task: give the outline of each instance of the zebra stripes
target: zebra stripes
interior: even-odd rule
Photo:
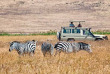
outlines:
[[[58,42],[57,45],[56,43],[54,48],[56,48],[56,50],[67,52],[68,49],[71,48],[72,48],[71,45],[71,43],[67,42]]]
[[[76,43],[76,42],[71,43],[67,42],[58,42],[57,45],[56,43],[54,48],[56,48],[56,55],[58,50],[59,52],[63,51],[67,53],[73,52],[77,52],[81,50],[84,50],[88,52],[92,52],[92,51],[89,44],[88,44],[81,42]]]
[[[21,55],[25,53],[30,53],[31,54],[32,52],[32,56],[35,51],[36,47],[36,41],[34,40],[31,41],[27,41],[26,43],[21,43],[17,41],[14,41],[10,43],[10,48],[9,49],[10,53],[14,48],[18,53],[20,55]]]
[[[81,51],[79,50],[84,50],[88,52],[92,52],[92,51],[89,44],[88,44],[81,42],[75,42],[71,43],[62,41],[63,42],[57,42],[53,48],[53,45],[50,43],[46,42],[42,43],[41,48],[41,50],[44,56],[45,56],[46,53],[49,52],[51,56],[52,55],[54,51],[54,47],[56,50],[56,54],[55,54],[56,56],[57,52],[61,52],[62,51],[67,53],[76,52]],[[21,43],[17,41],[14,41],[10,43],[10,47],[9,49],[10,53],[14,48],[18,53],[20,55],[21,55],[25,53],[27,53],[32,54],[30,53],[34,54],[36,47],[36,41],[34,40],[30,41],[25,42],[27,43]]]
[[[27,44],[28,48],[27,46],[28,50],[26,51],[32,51],[34,53],[35,48],[36,50],[36,44],[35,40],[31,41],[28,41]]]

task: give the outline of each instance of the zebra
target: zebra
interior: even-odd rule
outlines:
[[[10,53],[14,48],[18,53],[20,55],[24,55],[22,54],[28,53],[33,55],[35,52],[36,46],[36,42],[38,41],[33,40],[32,41],[28,41],[24,43],[21,43],[17,41],[10,42],[10,46],[9,51]]]
[[[55,47],[56,51],[55,55],[58,53],[56,52],[61,52],[62,51],[68,53],[73,52],[77,52],[81,50],[84,50],[90,53],[92,52],[91,48],[89,47],[92,46],[86,43],[80,42],[76,43],[76,42],[71,43],[67,42],[62,41],[64,42],[59,42],[55,44],[54,49]]]
[[[45,56],[46,53],[49,52],[51,56],[53,54],[54,50],[54,49],[53,45],[47,42],[43,42],[45,43],[42,43],[41,48],[41,50],[44,56]]]

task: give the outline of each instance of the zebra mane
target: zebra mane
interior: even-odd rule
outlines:
[[[65,42],[68,43],[65,41],[60,41],[58,42],[56,43],[58,44],[63,42],[64,44]]]
[[[83,44],[88,45],[87,43],[82,42],[78,42],[79,44]]]
[[[21,43],[17,41],[12,41],[14,42],[10,42],[10,46],[11,46],[15,43]]]
[[[82,42],[78,42],[79,46],[80,44],[80,49],[84,49],[85,44],[86,45],[90,45],[89,44]]]
[[[83,45],[87,43],[79,42],[78,43],[80,46],[81,51],[83,49],[84,49]]]
[[[24,43],[28,42],[30,42],[32,41],[30,40],[29,40]],[[34,43],[35,41],[36,40],[32,40]]]
[[[34,42],[35,42],[35,40],[31,40]]]
[[[11,43],[21,43],[18,41],[14,41]]]

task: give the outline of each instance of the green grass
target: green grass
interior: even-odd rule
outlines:
[[[11,34],[5,33],[1,33],[0,36],[9,36]]]
[[[109,35],[110,33],[110,31],[98,31],[94,32],[91,33],[95,34],[99,34],[104,35]]]
[[[1,33],[0,36],[29,36],[42,35],[56,35],[57,32],[53,31],[50,31],[46,32],[39,33],[27,34],[13,34],[5,33]]]
[[[0,36],[24,36],[24,34],[13,34],[5,33],[1,33]]]
[[[0,34],[0,36],[29,36],[42,35],[56,35],[58,33],[55,31],[49,31],[47,32],[37,33],[33,34],[35,33],[31,34],[14,34],[4,33],[4,32]],[[110,34],[110,31],[96,31],[91,33],[95,34],[108,35]]]
[[[28,34],[31,35],[56,35],[57,32],[53,31],[50,31],[41,33],[33,34]]]

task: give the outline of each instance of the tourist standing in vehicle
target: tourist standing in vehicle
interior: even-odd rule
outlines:
[[[80,21],[77,27],[82,27],[82,25],[80,23]]]
[[[72,21],[70,25],[68,26],[70,27],[75,27],[75,26]]]

